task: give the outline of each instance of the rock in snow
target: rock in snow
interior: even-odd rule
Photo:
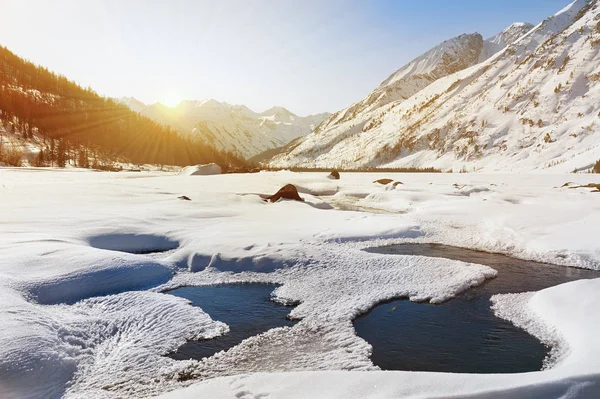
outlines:
[[[333,170],[328,177],[331,179],[338,180],[340,179],[340,175],[338,171],[337,170]]]
[[[297,188],[293,184],[288,184],[283,187],[275,194],[265,199],[269,200],[271,202],[276,202],[281,198],[294,200],[299,201],[304,201],[304,199],[299,196]]]
[[[382,178],[382,179],[375,180],[373,183],[384,185],[387,185],[393,182],[393,179],[386,178]]]

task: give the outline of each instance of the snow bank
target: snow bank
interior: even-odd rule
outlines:
[[[4,269],[5,277],[11,280],[10,286],[21,292],[31,300],[41,304],[72,303],[91,296],[104,295],[130,290],[147,289],[166,282],[173,276],[173,266],[145,256],[138,256],[126,253],[100,250],[83,245],[75,245],[57,242],[30,245],[17,244],[9,246],[1,263],[11,267]]]
[[[135,385],[155,383],[161,380],[172,380],[158,371],[162,368],[173,366],[176,362],[162,355],[174,350],[188,339],[210,338],[227,332],[227,326],[219,322],[214,322],[201,310],[188,304],[186,300],[168,295],[146,292],[133,292],[85,300],[74,305],[39,306],[28,303],[13,293],[7,302],[7,294],[3,291],[2,326],[0,333],[1,350],[0,363],[0,397],[38,398],[73,397],[100,397],[119,389],[135,389]]]
[[[179,246],[178,242],[164,236],[148,234],[132,233],[123,233],[118,232],[114,233],[108,233],[89,237],[88,241],[91,246],[100,249],[133,253],[143,253],[162,252],[175,249]]]
[[[269,397],[295,399],[313,398],[344,399],[433,398],[447,399],[458,398],[502,399],[507,398],[521,399],[540,398],[585,398],[594,399],[598,396],[597,380],[593,378],[578,377],[559,379],[548,381],[532,378],[531,381],[516,385],[511,383],[509,379],[501,375],[485,376],[462,376],[457,374],[413,373],[391,372],[324,371],[318,372],[277,373],[261,373],[221,378],[203,382],[188,388],[161,395],[162,399],[212,398],[210,399]]]
[[[183,168],[179,175],[187,176],[206,175],[216,175],[222,173],[221,167],[213,162],[209,164],[190,166]]]
[[[552,356],[547,362],[557,370],[568,369],[572,372],[592,371],[600,369],[600,346],[596,344],[596,333],[600,325],[600,317],[596,309],[596,301],[600,295],[598,290],[600,286],[600,280],[581,280],[554,287],[535,293],[497,295],[492,298],[493,308],[497,315],[510,321],[526,330],[554,348]]]

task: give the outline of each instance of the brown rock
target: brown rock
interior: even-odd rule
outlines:
[[[271,202],[276,202],[281,198],[294,200],[301,201],[305,200],[299,196],[297,189],[294,185],[288,184],[283,187],[275,194],[265,199]]]
[[[330,179],[334,179],[338,180],[340,179],[340,175],[338,171],[337,170],[333,170],[328,176]]]

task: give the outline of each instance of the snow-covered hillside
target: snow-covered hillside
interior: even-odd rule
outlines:
[[[514,43],[524,35],[534,28],[534,24],[518,22],[512,24],[507,28],[501,32],[484,41],[483,48],[478,61],[482,62],[488,59],[508,46]]]
[[[329,121],[289,152],[275,158],[272,162],[275,166],[354,167],[376,166],[397,167],[435,167],[447,170],[529,171],[548,169],[563,172],[588,169],[600,156],[600,114],[600,7],[597,1],[577,0],[518,39],[518,35],[528,29],[528,25],[514,24],[502,34],[489,40],[485,51],[493,52],[495,46],[509,45],[485,61],[435,81],[406,100],[400,99],[371,108],[338,122]],[[398,81],[395,73],[383,84]]]
[[[5,127],[0,124],[0,166],[27,166],[34,165],[39,153],[40,149],[43,149],[45,144],[43,138],[33,134],[31,139],[26,139],[21,131],[12,132],[12,128],[7,130]]]
[[[283,107],[274,107],[262,113],[257,113],[243,105],[232,105],[212,99],[200,101],[183,101],[175,107],[168,107],[160,103],[147,105],[132,97],[126,97],[118,100],[133,110],[158,122],[169,126],[183,133],[188,133],[213,145],[218,149],[230,151],[238,153],[244,157],[249,158],[267,150],[283,146],[294,139],[308,134],[326,118],[330,115],[325,113],[303,117],[298,116]]]
[[[514,23],[502,32],[484,41],[479,33],[464,34],[443,42],[410,62],[395,72],[376,89],[365,98],[349,107],[334,114],[324,123],[320,126],[319,130],[330,128],[346,121],[354,119],[363,113],[377,109],[392,102],[405,100],[423,89],[436,80],[467,68],[487,59],[520,37],[534,26],[527,23]]]

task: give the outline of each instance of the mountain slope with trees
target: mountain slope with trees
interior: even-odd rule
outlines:
[[[244,161],[230,152],[220,151],[200,140],[182,136],[170,128],[161,125],[108,98],[102,97],[90,88],[84,88],[62,76],[21,58],[0,45],[0,119],[4,133],[11,135],[17,134],[28,141],[37,138],[37,142],[42,142],[39,163],[44,164],[50,161],[57,166],[63,166],[69,158],[74,165],[86,167],[92,153],[94,159],[99,157],[109,162],[118,160],[136,163],[150,163],[168,165],[184,165],[213,162],[223,165],[242,166]]]

